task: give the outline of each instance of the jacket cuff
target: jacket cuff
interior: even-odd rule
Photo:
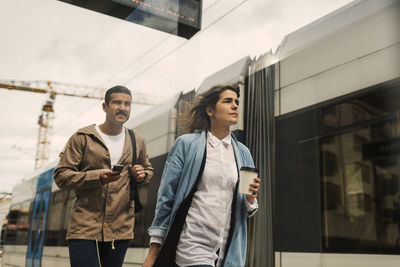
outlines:
[[[152,236],[150,239],[150,244],[155,243],[162,245],[163,243],[163,239],[160,237],[156,236]]]
[[[100,181],[100,177],[101,169],[97,169],[99,170],[90,170],[86,172],[85,182],[88,183],[93,184],[97,184],[102,185]]]
[[[163,227],[157,227],[153,226],[148,229],[149,236],[152,237],[154,236],[159,237],[163,239],[164,238],[166,234],[167,228]]]
[[[255,198],[253,203],[249,203],[247,200],[247,198],[245,198],[245,205],[247,210],[248,216],[248,217],[252,217],[256,212],[258,209],[258,205],[257,198]]]
[[[152,172],[150,171],[145,170],[145,178],[139,183],[149,183],[151,178],[152,178]]]

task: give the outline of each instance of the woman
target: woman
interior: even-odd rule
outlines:
[[[249,189],[252,193],[248,195],[239,194],[237,188],[239,171],[242,166],[254,167],[253,160],[247,147],[237,141],[233,134],[229,131],[230,126],[237,123],[239,112],[239,89],[238,85],[216,85],[203,94],[199,95],[188,115],[187,127],[190,134],[186,134],[177,138],[168,156],[161,180],[154,220],[148,232],[151,237],[149,253],[146,258],[143,266],[179,267],[198,266],[210,267],[217,266],[241,267],[245,265],[246,256],[247,230],[246,218],[254,214],[258,206],[256,198],[258,193],[260,178],[255,178]]]

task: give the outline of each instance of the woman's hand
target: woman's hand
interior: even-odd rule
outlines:
[[[250,184],[249,191],[253,192],[250,194],[246,194],[246,198],[249,203],[253,204],[254,201],[258,195],[260,183],[260,178],[256,177],[255,179],[254,177],[254,182]]]
[[[151,243],[150,246],[148,255],[147,255],[143,264],[142,267],[152,267],[158,255],[160,248],[160,244],[156,243]]]

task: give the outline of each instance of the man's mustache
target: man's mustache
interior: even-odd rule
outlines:
[[[123,111],[119,111],[115,114],[118,115],[122,115],[126,117],[127,117],[127,113]]]

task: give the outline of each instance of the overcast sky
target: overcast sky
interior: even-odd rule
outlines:
[[[275,51],[284,36],[351,2],[347,0],[203,0],[202,30],[189,40],[94,12],[54,0],[0,0],[0,80],[18,80],[22,81],[45,80],[107,88],[120,83],[137,92],[168,97],[180,91],[187,91],[198,87],[204,78],[229,65],[244,56],[257,57],[271,50]],[[39,128],[37,122],[42,106],[47,99],[47,95],[0,89],[1,111],[0,150],[0,192],[11,192],[13,186],[25,179],[29,179],[33,170]],[[92,123],[101,123],[104,119],[104,114],[101,108],[101,101],[73,97],[57,96],[55,103],[55,119],[52,139],[52,159],[56,159],[58,154],[71,134],[79,128]],[[131,120],[145,110],[145,106],[133,105]]]

